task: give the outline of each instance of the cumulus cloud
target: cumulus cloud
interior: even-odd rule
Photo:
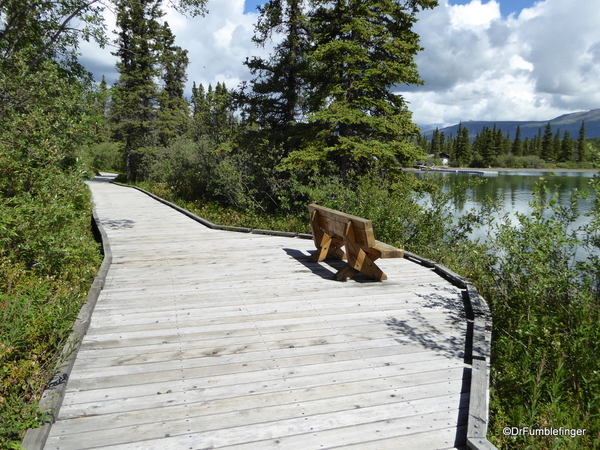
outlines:
[[[561,114],[581,110],[600,108],[600,39],[597,32],[597,25],[600,21],[600,8],[587,0],[545,0],[508,17],[501,17],[499,3],[494,0],[484,4],[479,0],[474,0],[464,5],[449,5],[447,0],[442,0],[438,8],[421,13],[415,31],[419,33],[424,50],[416,59],[425,86],[402,88],[402,93],[410,101],[414,121],[424,125],[446,125],[469,120],[546,120]]]
[[[437,8],[420,13],[415,28],[425,49],[416,59],[425,86],[398,86],[399,91],[410,103],[414,121],[418,124],[443,126],[469,120],[547,120],[568,112],[600,108],[600,36],[597,31],[600,20],[600,9],[594,0],[544,0],[535,2],[533,6],[507,16],[501,14],[500,3],[504,0],[473,0],[463,5],[450,5],[448,0],[440,0]],[[252,41],[257,13],[244,13],[244,0],[208,0],[208,16],[187,19],[170,10],[166,17],[176,35],[178,44],[189,51],[188,90],[192,82],[215,85],[220,80],[232,88],[251,77],[242,61],[251,56],[266,56],[271,48],[258,48]],[[104,72],[110,82],[116,80],[115,59],[108,51],[101,51],[90,44],[84,44],[82,62],[99,78]],[[109,21],[108,29],[115,29],[113,16]]]
[[[204,17],[186,18],[170,8],[163,19],[167,21],[176,37],[176,44],[187,50],[190,61],[188,68],[188,93],[193,82],[206,85],[224,81],[229,88],[236,87],[241,81],[249,79],[250,75],[243,63],[248,56],[266,56],[268,49],[257,48],[252,40],[257,13],[244,13],[244,0],[209,0],[207,6],[209,13]],[[116,58],[109,53],[116,50],[110,47],[102,50],[92,43],[82,43],[81,48],[82,57],[80,59],[86,68],[92,72],[97,80],[104,74],[111,83],[117,80],[118,74],[115,68]],[[115,18],[113,12],[105,11],[105,17],[108,24],[107,28],[110,32],[115,29]]]

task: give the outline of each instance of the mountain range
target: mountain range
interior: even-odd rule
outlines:
[[[545,121],[474,121],[462,122],[462,126],[468,129],[470,137],[474,138],[485,126],[492,130],[494,126],[502,130],[503,134],[510,133],[510,139],[514,139],[518,126],[521,130],[521,139],[536,137],[541,128],[542,135],[548,123],[550,123],[554,135],[558,129],[563,137],[565,131],[569,131],[571,138],[578,138],[581,127],[582,121],[585,121],[586,137],[591,138],[600,137],[600,109],[578,112],[562,115],[556,118]],[[444,133],[446,137],[453,136],[457,136],[459,124],[438,129]],[[421,133],[426,136],[433,134],[433,130],[430,129]]]

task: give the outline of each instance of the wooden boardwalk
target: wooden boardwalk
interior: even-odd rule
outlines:
[[[45,449],[157,449],[271,449],[302,450],[343,448],[364,450],[464,448],[468,415],[471,362],[465,355],[467,324],[461,291],[429,268],[406,259],[385,259],[378,264],[390,277],[384,282],[371,281],[361,275],[345,283],[331,280],[342,261],[312,263],[307,260],[314,248],[311,240],[212,230],[136,190],[111,184],[99,178],[90,183],[98,216],[108,236],[114,257],[68,383],[62,407],[46,443]]]

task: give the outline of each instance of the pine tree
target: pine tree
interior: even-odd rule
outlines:
[[[484,165],[488,165],[494,156],[492,151],[493,149],[493,135],[490,129],[485,125],[482,130],[476,136],[473,142],[472,149],[473,153],[478,154],[481,159],[481,163]]]
[[[457,134],[455,141],[454,150],[454,158],[456,165],[460,166],[464,166],[468,165],[471,161],[471,149],[468,129],[461,124],[463,123],[459,123]]]
[[[440,132],[438,128],[436,128],[433,133],[432,136],[430,151],[436,157],[445,150],[444,145],[444,133]]]
[[[557,158],[557,162],[568,162],[572,160],[573,150],[573,141],[571,138],[568,129],[564,134],[561,144],[560,152]]]
[[[120,57],[117,65],[120,75],[119,80],[113,90],[113,102],[112,119],[115,124],[115,138],[123,143],[126,171],[128,182],[138,178],[139,172],[138,163],[141,156],[139,150],[145,147],[162,143],[166,144],[170,138],[183,133],[183,85],[187,63],[187,56],[182,49],[174,45],[174,38],[167,24],[162,24],[158,21],[164,14],[161,8],[161,0],[121,0],[117,5],[117,25],[120,29],[117,40],[118,49],[113,55]],[[177,9],[190,12],[194,15],[203,13],[205,0],[182,0],[171,4]],[[156,81],[162,78],[164,89],[162,93]]]
[[[421,84],[413,56],[420,50],[418,35],[412,29],[417,11],[436,6],[435,0],[417,0],[402,4],[392,0],[341,0],[334,2],[323,0],[312,0],[315,10],[309,15],[314,46],[308,56],[310,88],[308,92],[309,120],[315,127],[315,136],[301,151],[293,152],[287,160],[294,167],[315,167],[327,161],[334,161],[342,175],[352,171],[363,171],[374,165],[386,167],[411,164],[421,154],[416,146],[408,141],[408,137],[417,135],[419,129],[411,122],[411,114],[403,97],[391,91],[398,84]]]
[[[554,157],[553,152],[553,137],[552,128],[549,122],[545,129],[541,143],[541,151],[540,156],[543,160],[547,161],[551,161]]]
[[[194,81],[192,88],[191,104],[192,110],[192,117],[189,131],[192,139],[197,142],[201,140],[203,136],[208,135],[209,126],[209,122],[208,118],[210,114],[210,109],[208,97],[205,90],[204,85],[200,84],[198,87]]]
[[[158,89],[154,80],[160,75],[156,64],[159,45],[160,24],[158,20],[163,14],[155,0],[124,0],[119,3],[117,11],[117,25],[121,30],[117,41],[119,49],[113,54],[119,58],[117,67],[121,75],[114,89],[113,119],[115,123],[115,137],[123,143],[126,165],[127,181],[135,181],[138,175],[136,156],[138,150],[154,143],[152,132],[158,105]]]
[[[238,93],[238,100],[244,107],[245,114],[255,122],[259,129],[258,140],[269,142],[269,151],[261,157],[271,159],[270,165],[275,166],[283,158],[300,145],[300,136],[296,128],[303,120],[306,112],[305,93],[307,89],[307,56],[310,46],[310,30],[307,18],[303,10],[303,0],[271,0],[259,7],[260,14],[253,41],[263,48],[275,33],[284,35],[283,41],[275,46],[272,54],[266,59],[256,57],[246,60],[245,64],[255,78]]]
[[[559,160],[557,159],[559,158],[561,151],[562,145],[561,134],[560,129],[557,129],[556,133],[555,133],[552,145],[552,149],[553,159]]]
[[[578,153],[577,162],[586,162],[588,157],[586,149],[586,134],[585,121],[582,121],[577,142],[577,155]]]
[[[160,34],[158,39],[159,51],[158,57],[159,71],[161,73],[162,89],[159,94],[159,108],[157,114],[158,124],[157,122],[159,144],[166,147],[172,140],[185,134],[189,120],[189,105],[184,96],[185,83],[187,79],[186,71],[189,61],[187,55],[187,51],[178,46],[174,45],[175,38],[168,24],[164,23],[160,29]]]
[[[513,155],[517,156],[521,156],[523,153],[523,145],[521,139],[521,131],[520,126],[518,126],[516,131],[515,138],[513,142],[511,150]]]

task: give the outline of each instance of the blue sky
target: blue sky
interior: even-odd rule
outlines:
[[[503,16],[507,17],[509,14],[514,12],[518,14],[523,8],[531,7],[535,2],[535,0],[500,0],[500,9]],[[262,0],[245,0],[244,11],[246,13],[251,13],[256,12],[256,7],[264,3]],[[449,3],[453,5],[462,5],[470,3],[471,0],[451,0]],[[485,0],[482,3],[487,3]]]
[[[567,113],[600,108],[600,9],[596,0],[438,0],[439,7],[418,13],[414,29],[419,35],[423,50],[415,58],[424,86],[398,86],[397,91],[407,100],[415,122],[423,127],[442,126],[473,120],[548,120]],[[206,85],[221,82],[233,89],[252,78],[243,62],[252,56],[268,57],[273,44],[260,48],[252,42],[257,15],[255,7],[261,0],[208,0],[209,15],[188,19],[170,10],[166,18],[174,32],[177,44],[189,51],[188,96],[193,82]],[[110,84],[118,78],[111,48],[102,49],[84,42],[81,46],[82,62],[99,81],[104,74]],[[114,18],[107,10],[107,29],[115,29]]]

